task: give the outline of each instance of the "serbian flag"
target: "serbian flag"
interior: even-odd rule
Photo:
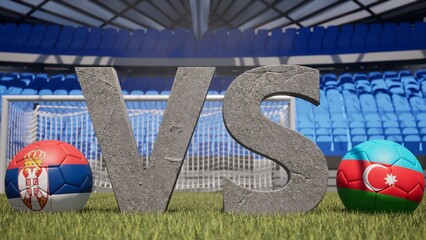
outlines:
[[[21,150],[11,161],[6,172],[5,181],[5,189],[6,195],[12,207],[18,210],[47,211],[81,210],[88,199],[92,189],[92,173],[88,162],[81,152],[68,143],[52,140],[46,140],[31,144]]]
[[[357,146],[347,154],[344,157],[338,168],[336,180],[338,191],[343,203],[348,209],[371,210],[401,210],[414,211],[420,203],[423,197],[425,184],[423,170],[415,156],[402,146],[398,144],[381,146],[382,142],[379,142],[372,145],[373,149],[363,148]]]

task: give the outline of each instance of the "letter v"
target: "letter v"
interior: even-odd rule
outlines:
[[[178,68],[170,96],[152,153],[149,167],[144,171],[138,152],[132,129],[116,72],[112,67],[81,67],[76,69],[88,109],[110,178],[120,211],[143,212],[162,212],[166,210],[179,174],[185,156],[205,99],[215,68],[211,67],[196,67]]]

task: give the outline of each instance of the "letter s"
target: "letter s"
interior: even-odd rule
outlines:
[[[224,212],[254,214],[275,213],[306,212],[316,207],[323,197],[327,189],[328,169],[325,158],[320,149],[308,139],[293,130],[283,127],[271,121],[263,115],[260,109],[261,102],[267,98],[276,95],[288,95],[304,99],[319,106],[319,72],[311,68],[287,65],[276,65],[256,68],[246,72],[236,78],[229,87],[224,100],[223,115],[226,128],[232,137],[241,145],[254,152],[272,160],[285,168],[288,174],[288,183],[281,189],[269,192],[254,191],[237,185],[225,178],[224,185]]]

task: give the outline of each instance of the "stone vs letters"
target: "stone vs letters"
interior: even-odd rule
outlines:
[[[121,211],[142,212],[164,212],[168,205],[208,90],[215,68],[209,67],[190,67],[178,68],[170,96],[152,153],[150,164],[145,170],[139,156],[116,72],[112,67],[80,67],[76,70],[104,159],[118,204]],[[317,146],[306,138],[294,131],[283,127],[267,119],[260,111],[260,103],[267,98],[276,95],[288,95],[304,99],[316,105],[319,105],[319,74],[317,70],[305,67],[288,65],[274,65],[261,67],[250,70],[237,77],[230,86],[224,99],[223,114],[225,126],[234,139],[249,150],[268,158],[282,166],[288,173],[288,182],[282,189],[269,192],[254,191],[235,184],[224,178],[224,212],[252,214],[306,212],[314,208],[321,200],[326,192],[328,175],[325,157]]]

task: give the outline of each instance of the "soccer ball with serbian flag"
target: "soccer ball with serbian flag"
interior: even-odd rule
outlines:
[[[423,197],[425,185],[423,169],[415,156],[407,149],[401,145],[391,141],[383,140],[370,140],[356,146],[345,155],[338,168],[336,177],[338,193],[343,203],[347,209],[354,210],[379,211],[407,211],[412,212],[418,207]]]
[[[5,186],[7,198],[14,209],[22,211],[64,211],[73,210],[77,211],[82,209],[90,196],[92,188],[92,173],[88,162],[82,153],[72,145],[64,142],[53,140],[43,140],[29,145],[19,151],[9,164],[6,174],[5,181]]]

